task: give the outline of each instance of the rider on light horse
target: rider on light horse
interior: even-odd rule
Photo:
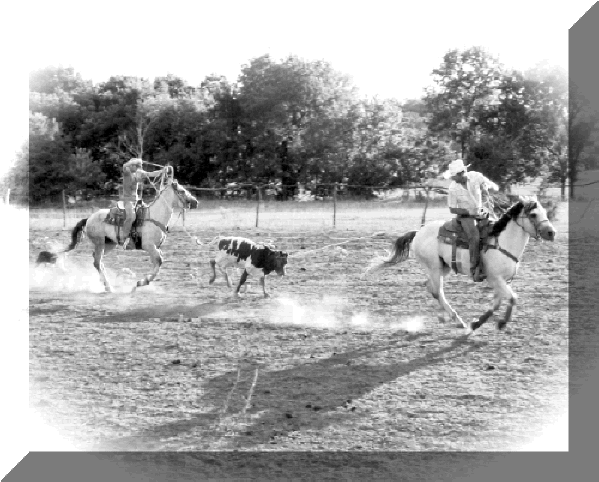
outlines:
[[[481,173],[473,171],[467,172],[468,165],[464,165],[463,160],[458,158],[450,163],[448,169],[444,174],[445,179],[453,179],[448,191],[448,204],[450,212],[457,215],[456,219],[461,225],[468,238],[471,264],[471,274],[475,282],[483,282],[484,278],[480,264],[480,234],[476,221],[486,217],[490,214],[483,209],[483,197],[488,197],[488,188],[496,191],[500,188]]]
[[[147,172],[142,169],[142,159],[136,158],[132,158],[123,165],[123,193],[121,199],[123,202],[126,214],[122,229],[122,234],[117,244],[122,244],[125,249],[135,249],[134,243],[130,243],[130,234],[131,228],[136,218],[135,209],[137,202],[141,199],[138,193],[139,183],[143,182],[143,176],[156,178],[164,172],[164,168],[153,172]]]

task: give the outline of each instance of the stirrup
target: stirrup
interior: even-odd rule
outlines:
[[[481,270],[480,271],[480,267],[478,267],[473,270],[475,271],[471,271],[471,279],[475,282],[481,282],[485,280],[485,276]]]

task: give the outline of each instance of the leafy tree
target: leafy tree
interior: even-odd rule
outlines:
[[[554,182],[560,182],[562,198],[565,198],[565,186],[569,176],[568,153],[568,84],[567,75],[564,69],[553,66],[545,61],[524,73],[526,78],[536,82],[536,103],[530,107],[531,115],[535,121],[535,128],[537,135],[537,149],[535,154],[540,157],[543,165],[542,169],[543,183]]]
[[[70,94],[91,88],[91,82],[85,81],[81,78],[80,74],[76,73],[72,67],[65,68],[49,66],[45,68],[34,71],[30,74],[29,81],[29,91],[48,95],[65,93]]]
[[[29,167],[29,142],[26,142],[21,149],[16,155],[14,162],[10,167],[4,178],[0,180],[0,187],[4,195],[9,188],[11,195],[11,203],[15,200],[20,204],[26,204],[29,199],[29,186],[30,182]]]
[[[599,127],[599,112],[591,107],[587,100],[574,83],[570,80],[569,89],[569,117],[568,130],[569,148],[568,152],[570,189],[570,195],[573,200],[575,197],[575,188],[585,151],[594,147],[593,138],[593,134]]]
[[[292,56],[278,63],[266,55],[252,60],[242,71],[239,96],[243,119],[240,129],[246,153],[252,156],[245,159],[250,162],[256,175],[264,177],[281,176],[284,185],[292,185],[301,180],[307,181],[313,178],[319,182],[330,181],[338,164],[346,159],[347,153],[341,148],[351,134],[345,123],[357,91],[351,85],[349,78],[333,70],[328,63],[320,61],[308,62]]]
[[[69,172],[69,161],[71,153],[68,145],[59,137],[54,139],[39,135],[32,135],[29,139],[29,179],[30,183],[29,190],[29,200],[35,203],[58,195],[66,188],[76,180]]]
[[[76,148],[74,154],[71,154],[68,160],[68,174],[72,176],[73,181],[69,186],[69,190],[86,189],[92,189],[96,190],[102,187],[106,179],[106,174],[102,172],[101,167],[98,162],[94,162],[89,151],[81,148]]]
[[[454,140],[466,163],[473,163],[473,168],[481,170],[504,186],[521,181],[528,176],[536,177],[544,171],[549,147],[557,152],[556,146],[563,142],[558,125],[562,122],[564,98],[562,79],[554,77],[551,83],[541,79],[549,78],[540,66],[528,79],[518,72],[509,72],[494,58],[479,48],[472,48],[462,52],[455,50],[449,52],[440,67],[434,71],[438,88],[429,92],[426,100],[431,114],[430,131]]]

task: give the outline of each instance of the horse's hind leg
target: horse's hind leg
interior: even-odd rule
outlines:
[[[444,277],[449,273],[450,269],[444,265],[427,270],[427,274],[428,278],[427,287],[429,291],[435,299],[437,299],[443,309],[450,317],[452,321],[460,323],[464,328],[468,328],[468,326],[451,306],[447,300],[444,293],[443,284]]]
[[[102,259],[105,251],[105,247],[104,243],[96,245],[95,246],[93,255],[94,259],[94,266],[100,274],[101,281],[103,282],[106,292],[112,292],[113,290],[107,278],[104,266]]]
[[[504,328],[511,320],[512,314],[513,309],[517,302],[517,296],[510,287],[505,280],[501,279],[500,282],[500,287],[503,293],[503,297],[507,298],[509,304],[506,310],[505,316],[503,320],[497,323],[497,328],[500,330]]]
[[[459,323],[463,327],[468,329],[469,327],[451,306],[447,300],[443,288],[443,277],[441,277],[440,280],[439,296],[438,299],[441,305],[450,316],[452,321]]]

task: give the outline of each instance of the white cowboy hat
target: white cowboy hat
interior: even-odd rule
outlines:
[[[467,170],[470,164],[465,166],[462,159],[457,159],[449,163],[448,170],[443,173],[443,177],[446,179],[449,179],[459,173]]]
[[[142,159],[138,158],[133,158],[128,162],[131,164],[133,164],[141,166],[143,162]]]

